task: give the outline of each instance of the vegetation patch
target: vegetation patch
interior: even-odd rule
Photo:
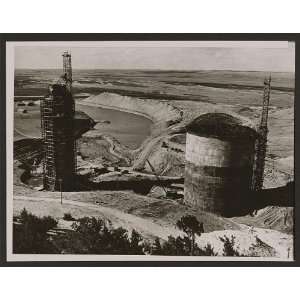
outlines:
[[[216,256],[217,254],[210,243],[206,244],[202,249],[196,242],[196,236],[200,236],[204,231],[204,226],[202,222],[199,222],[195,216],[189,215],[182,216],[176,223],[177,228],[182,230],[182,235],[175,237],[170,235],[166,241],[161,241],[158,237],[151,241],[144,238],[140,233],[135,230],[129,231],[121,227],[114,228],[109,220],[92,217],[85,217],[75,220],[70,213],[65,213],[63,219],[67,221],[74,221],[71,226],[71,230],[62,230],[57,228],[58,221],[49,216],[45,217],[38,217],[30,213],[23,209],[21,213],[14,217],[13,234],[13,249],[14,253],[23,254],[107,254],[130,255],[147,255],[192,256]],[[224,238],[220,238],[224,243],[223,256],[242,256],[235,247],[235,237],[230,238],[224,236]]]

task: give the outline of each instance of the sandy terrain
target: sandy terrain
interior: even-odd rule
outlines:
[[[210,71],[188,72],[137,71],[119,70],[114,71],[96,70],[92,72],[74,70],[74,95],[90,97],[77,103],[86,103],[79,108],[89,112],[98,106],[126,111],[144,116],[152,120],[154,124],[148,138],[143,137],[137,142],[133,140],[137,137],[133,135],[124,138],[132,145],[138,145],[134,152],[115,139],[124,137],[124,132],[118,129],[117,123],[113,123],[111,134],[103,133],[106,125],[98,123],[95,130],[90,131],[79,140],[79,167],[87,174],[94,169],[105,164],[109,166],[120,165],[140,171],[152,172],[145,160],[149,159],[159,175],[178,176],[183,175],[185,159],[185,125],[201,114],[208,112],[226,112],[242,118],[253,127],[259,125],[262,97],[262,84],[265,73],[259,72],[244,72]],[[169,234],[181,234],[174,226],[177,220],[186,213],[195,214],[199,220],[204,222],[205,232],[198,241],[201,246],[211,243],[218,254],[222,254],[222,243],[218,237],[236,235],[238,250],[244,254],[255,253],[260,256],[270,256],[285,259],[291,259],[293,250],[293,208],[266,207],[254,216],[226,219],[189,208],[169,199],[157,199],[129,192],[103,191],[64,193],[64,205],[59,204],[60,193],[40,192],[29,188],[19,179],[24,172],[17,160],[14,165],[14,212],[18,212],[24,207],[38,215],[51,215],[59,219],[60,226],[70,226],[61,220],[64,212],[70,212],[74,217],[93,216],[110,219],[115,226],[122,226],[129,229],[135,228],[149,238],[157,236],[165,240]],[[293,179],[294,131],[294,75],[286,73],[273,73],[272,78],[271,106],[269,116],[269,130],[266,168],[265,189],[283,186]],[[16,74],[16,96],[45,95],[48,84],[57,77],[57,71],[29,71]],[[23,136],[38,137],[40,133],[39,107],[35,107],[26,114],[15,112],[15,140],[20,140]],[[94,205],[96,200],[102,205]]]
[[[68,222],[61,220],[64,213],[71,213],[73,217],[77,218],[85,216],[94,216],[110,220],[115,227],[121,226],[129,230],[135,229],[147,238],[152,239],[156,236],[166,241],[169,235],[177,236],[183,234],[176,227],[164,224],[163,226],[147,219],[123,212],[119,210],[79,201],[67,200],[63,199],[63,204],[60,204],[60,199],[16,196],[14,198],[14,213],[18,213],[24,208],[39,216],[50,215],[60,220],[59,226],[64,228],[69,227],[72,222]],[[220,237],[226,236],[230,238],[232,236],[236,236],[236,248],[241,254],[248,255],[261,255],[279,258],[283,260],[292,260],[293,254],[293,239],[292,235],[288,235],[274,230],[255,228],[245,226],[237,230],[228,230],[214,231],[202,234],[200,238],[198,237],[196,241],[200,247],[205,247],[208,243],[211,244],[217,254],[222,256],[223,250],[223,242],[220,241]],[[257,243],[257,237],[263,244]],[[264,251],[267,247],[268,251]]]

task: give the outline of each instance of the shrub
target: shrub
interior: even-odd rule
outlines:
[[[128,254],[144,254],[144,242],[142,236],[135,230],[133,230],[131,234],[130,243],[130,250]]]
[[[214,248],[210,245],[212,244],[207,244],[203,250],[202,251],[202,255],[205,256],[217,256],[217,253],[214,252]]]
[[[155,255],[163,255],[162,247],[160,242],[159,238],[155,238],[154,242],[151,246],[150,244],[149,252],[150,254]]]
[[[207,256],[216,255],[209,244],[203,249],[199,248],[192,235],[203,233],[203,224],[192,218],[181,218],[180,225],[186,234],[184,237],[177,237],[169,236],[167,241],[162,243],[157,237],[152,245],[141,236],[135,229],[130,233],[125,229],[121,227],[113,228],[111,222],[93,217],[83,217],[72,223],[72,230],[50,236],[48,231],[57,226],[57,221],[49,216],[40,218],[29,213],[24,209],[19,216],[14,219],[14,235],[13,244],[15,253],[29,253],[33,254],[38,253],[44,254],[48,253],[77,254],[118,254],[141,255],[145,254],[178,256],[197,255]],[[65,220],[74,220],[71,214],[67,213],[63,215]]]
[[[74,221],[77,219],[73,218],[73,216],[69,213],[64,213],[63,220],[68,221]]]
[[[161,252],[162,255],[179,256],[185,256],[190,255],[190,247],[191,249],[190,241],[187,237],[181,238],[182,237],[177,237],[169,236],[167,241],[162,244],[162,248]]]
[[[203,223],[200,223],[195,216],[190,215],[186,215],[181,218],[181,219],[177,221],[176,226],[186,234],[189,241],[190,253],[190,255],[194,255],[195,247],[195,239],[196,235],[200,236],[204,232],[204,228]]]
[[[57,236],[54,240],[56,247],[64,253],[98,254],[144,254],[143,247],[143,238],[139,233],[133,230],[130,237],[128,231],[122,227],[114,228],[111,226],[111,222],[100,219],[96,219],[95,217],[84,217],[73,223],[72,226],[73,231],[68,232],[63,235]]]
[[[233,236],[230,237],[232,238],[229,238],[226,236],[222,237],[220,237],[220,240],[224,243],[223,250],[223,255],[226,256],[241,256],[237,250],[235,248],[234,250],[235,242],[235,237]]]
[[[190,239],[186,236],[182,238],[183,237],[177,237],[169,236],[167,241],[166,241],[161,244],[158,238],[156,238],[154,242],[151,246],[151,250],[150,254],[153,255],[159,255],[180,256],[187,256],[191,255],[190,250],[191,246],[190,243],[191,243]],[[215,256],[217,255],[214,251],[210,244],[209,244],[203,249],[199,248],[199,247],[195,242],[193,255],[196,256]]]
[[[56,253],[56,249],[51,242],[48,233],[49,230],[54,228],[57,224],[56,220],[49,216],[40,218],[32,214],[27,212],[25,208],[24,208],[18,217],[14,218],[13,231],[13,249],[14,253]]]

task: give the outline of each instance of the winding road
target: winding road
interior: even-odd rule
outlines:
[[[107,207],[102,206],[97,204],[93,204],[84,202],[63,199],[62,209],[67,206],[71,206],[85,208],[90,210],[91,209],[104,215],[116,226],[121,226],[129,230],[134,229],[143,234],[149,237],[153,237],[157,236],[162,239],[166,240],[169,235],[178,235],[181,233],[175,228],[162,226],[146,219],[123,212],[119,210]],[[26,204],[25,202],[39,202],[41,201],[51,203],[55,203],[60,205],[60,199],[54,198],[37,197],[23,196],[14,196],[14,201],[22,201]]]
[[[21,208],[34,204],[35,210],[41,212],[41,204],[55,204],[56,210],[60,215],[70,210],[70,208],[81,208],[81,217],[90,215],[91,210],[99,214],[98,218],[104,216],[112,222],[113,226],[120,226],[130,230],[135,229],[145,237],[152,238],[156,236],[166,241],[169,235],[178,236],[184,234],[172,225],[160,225],[148,219],[143,218],[123,212],[117,209],[101,206],[101,203],[94,204],[78,201],[64,199],[62,205],[59,198],[36,197],[28,196],[14,196],[15,203]],[[205,233],[195,239],[202,249],[209,243],[213,246],[215,252],[222,256],[223,250],[223,242],[220,241],[220,237],[229,236],[227,237],[235,236],[237,245],[239,251],[249,251],[257,241],[257,237],[263,242],[273,248],[276,253],[276,257],[269,257],[273,260],[292,260],[293,246],[293,236],[279,232],[275,230],[258,228],[251,228],[245,225],[241,225],[241,230],[224,230]],[[45,213],[49,213],[49,207],[46,207]]]

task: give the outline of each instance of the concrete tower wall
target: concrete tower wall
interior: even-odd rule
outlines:
[[[224,216],[229,216],[238,215],[248,211],[250,207],[249,198],[252,177],[254,158],[254,139],[248,138],[239,140],[235,139],[224,139],[213,136],[203,136],[193,132],[188,132],[186,142],[186,161],[185,172],[184,195],[184,202],[189,205],[202,209],[202,210]]]
[[[187,133],[186,142],[186,160],[198,166],[202,166],[227,167],[235,167],[237,168],[245,166],[251,166],[253,163],[253,157],[254,153],[252,145],[241,143],[227,141],[223,141],[216,138],[208,137],[203,137],[195,135],[196,134]]]

